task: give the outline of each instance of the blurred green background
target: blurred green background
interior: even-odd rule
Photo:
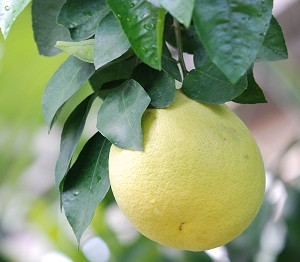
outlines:
[[[5,42],[0,36],[0,262],[8,261],[27,262],[50,261],[63,262],[78,261],[103,262],[107,261],[138,262],[156,261],[161,262],[243,261],[272,262],[270,261],[295,262],[300,261],[300,184],[299,180],[300,168],[300,78],[299,74],[300,64],[300,33],[298,27],[300,20],[300,1],[282,1],[276,5],[275,14],[283,28],[289,51],[290,58],[286,61],[255,65],[255,77],[264,90],[269,101],[266,105],[231,105],[252,131],[262,151],[267,171],[267,184],[265,201],[255,221],[241,236],[224,247],[206,252],[188,252],[176,250],[159,245],[143,237],[130,225],[116,206],[111,191],[99,206],[92,223],[84,236],[79,250],[74,236],[64,216],[60,211],[58,197],[54,189],[54,166],[58,154],[61,128],[59,123],[49,135],[41,114],[41,98],[44,87],[57,68],[68,57],[64,54],[49,58],[39,56],[34,41],[31,26],[30,5],[18,18]],[[81,144],[95,131],[96,107],[89,116]],[[88,83],[72,101],[81,100],[92,91]],[[68,109],[74,105],[71,101],[63,112],[62,119],[68,114]]]

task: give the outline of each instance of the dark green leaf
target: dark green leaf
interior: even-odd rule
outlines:
[[[212,62],[206,64],[201,67],[191,71],[184,80],[183,83],[182,89],[186,95],[192,99],[202,102],[207,103],[218,104],[230,101],[242,93],[247,87],[247,76],[245,75],[240,79],[238,83],[234,85],[230,83],[226,77]]]
[[[43,114],[46,122],[50,130],[59,111],[66,101],[72,97],[79,89],[90,77],[94,73],[95,69],[93,64],[87,63],[82,61],[75,57],[71,56],[61,65],[52,77],[48,83],[44,92],[42,100],[42,104]]]
[[[97,70],[95,74],[89,79],[90,83],[94,90],[97,92],[101,89],[102,85],[109,82],[117,80],[122,80],[129,79],[136,64],[136,57],[131,57],[123,60],[115,61],[114,61],[103,67]]]
[[[115,145],[121,148],[137,150],[143,150],[143,135],[141,125],[141,119],[144,112],[149,104],[151,99],[140,85],[139,83],[133,80],[129,80],[123,84],[122,88],[109,94],[104,101],[100,109],[98,114],[97,127],[100,132]]]
[[[272,0],[246,0],[242,1],[234,0],[221,0],[217,2],[209,0],[196,0],[193,19],[201,41],[207,51],[210,58],[220,69],[232,83],[235,83],[243,76],[254,61],[263,41],[265,35],[267,31],[272,14]]]
[[[121,27],[119,22],[113,13],[109,13],[104,19],[102,19],[96,31],[95,36],[95,54],[94,61],[96,69],[97,69],[117,58],[124,54],[130,47],[130,44],[128,40]],[[113,48],[111,44],[111,43],[113,43]]]
[[[11,0],[9,1],[1,1],[0,4],[0,28],[2,33],[4,37],[5,40],[14,22],[18,16],[28,4],[31,0]]]
[[[55,46],[60,49],[78,58],[83,61],[90,63],[94,63],[94,39],[88,39],[90,40],[86,40],[78,42],[72,42],[58,41]]]
[[[247,73],[248,85],[246,90],[240,95],[231,101],[233,101],[237,103],[246,104],[265,103],[267,102],[263,92],[256,82],[253,75],[253,71],[252,68],[250,68]]]
[[[108,160],[111,143],[99,133],[97,132],[85,145],[78,158],[68,173],[64,182],[62,197],[62,203],[67,219],[72,227],[78,241],[79,242],[83,233],[92,220],[96,207],[103,199],[108,191],[110,186],[108,174]]]
[[[185,25],[188,28],[190,24],[195,0],[172,0],[174,1],[166,0],[146,0],[157,6],[160,6],[164,8],[174,17],[181,23]]]
[[[62,26],[56,24],[56,18],[59,11],[65,0],[55,0],[57,1],[49,0],[32,0],[32,23],[34,34],[35,41],[38,47],[39,53],[46,56],[52,56],[62,52],[58,49],[54,47],[57,41],[72,41],[69,34],[68,30]]]
[[[167,74],[166,72],[162,71],[158,71],[153,69],[149,67],[144,64],[139,64],[135,69],[132,77],[146,90],[151,99],[151,105],[156,108],[164,108],[169,107],[173,100],[175,96],[176,88],[174,79]]]
[[[164,24],[165,11],[161,8],[156,7],[146,1],[118,0],[107,0],[108,5],[117,16],[125,33],[130,41],[132,48],[137,55],[143,62],[156,69],[161,70],[161,64],[162,44]]]
[[[163,47],[162,60],[162,70],[169,74],[172,77],[177,80],[181,82],[182,80],[181,74],[179,70],[178,64],[176,60],[172,58],[171,53],[165,43]]]
[[[102,6],[101,1],[97,0],[67,0],[63,6],[62,6],[60,11],[58,14],[57,19],[57,23],[64,26],[65,27],[69,28],[73,28],[78,26],[81,25],[86,22],[94,15],[99,11],[100,11]]]
[[[199,46],[195,48],[193,60],[196,68],[198,68],[204,65],[205,64],[210,62],[210,60],[207,53],[202,45],[197,45]]]
[[[100,0],[101,8],[98,12],[92,15],[89,20],[88,20],[84,23],[74,28],[69,28],[70,34],[73,40],[78,41],[84,40],[89,38],[93,36],[101,20],[108,14],[110,10],[105,1],[106,0]]]
[[[271,21],[270,26],[265,37],[263,44],[260,49],[256,58],[256,61],[270,61],[286,59],[288,58],[288,54],[283,34],[280,26],[275,17],[272,17]]]
[[[70,115],[66,121],[64,125],[61,137],[60,150],[59,156],[56,163],[55,172],[55,185],[58,192],[61,188],[61,183],[65,176],[69,168],[73,154],[80,138],[89,112],[92,104],[95,98],[95,95],[90,95],[79,104],[76,108]]]

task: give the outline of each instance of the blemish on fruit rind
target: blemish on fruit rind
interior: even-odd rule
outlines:
[[[179,226],[179,230],[182,231],[183,230],[183,226],[185,223],[186,222],[181,222]]]

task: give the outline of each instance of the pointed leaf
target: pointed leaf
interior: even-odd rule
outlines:
[[[62,203],[67,218],[75,234],[78,241],[79,242],[83,233],[92,220],[96,207],[103,199],[108,191],[110,186],[108,174],[108,164],[109,152],[111,144],[108,140],[104,138],[98,131],[85,145],[78,158],[68,173],[64,182],[62,197]]]
[[[181,74],[179,70],[178,64],[176,60],[172,58],[171,54],[166,44],[164,44],[162,56],[162,70],[178,81],[181,82],[182,80]]]
[[[121,56],[130,48],[130,44],[125,34],[124,33],[118,20],[113,13],[109,13],[100,23],[96,31],[95,36],[95,55],[94,60],[96,68],[97,69],[111,61]],[[111,43],[113,43],[113,47],[112,49]]]
[[[46,122],[50,130],[59,111],[66,101],[72,97],[79,89],[90,77],[94,72],[95,70],[93,65],[89,63],[84,62],[75,57],[71,56],[61,65],[52,77],[48,83],[43,94],[42,103],[43,114]]]
[[[111,63],[97,70],[94,75],[89,79],[90,83],[94,90],[98,92],[101,88],[103,84],[113,81],[118,80],[122,80],[129,79],[135,66],[136,62],[136,57],[132,57],[123,60],[111,62]]]
[[[28,4],[29,4],[30,0],[1,0],[0,5],[0,28],[2,33],[4,37],[5,40],[14,22],[18,16]]]
[[[144,112],[149,104],[151,99],[140,85],[139,83],[133,80],[129,80],[122,85],[122,88],[109,94],[104,101],[100,109],[98,114],[97,127],[100,132],[115,145],[121,148],[139,150],[143,150],[143,135],[141,125],[141,119]]]
[[[285,43],[284,37],[280,26],[275,17],[272,17],[271,21],[270,26],[265,37],[263,44],[260,49],[256,58],[256,61],[270,61],[286,59],[288,58],[288,52]]]
[[[207,51],[210,58],[228,78],[234,84],[243,76],[254,61],[263,41],[265,35],[267,31],[271,17],[272,5],[273,0],[247,0],[243,1],[235,0],[220,0],[217,5],[215,1],[207,0],[196,0],[194,9],[193,20],[199,35],[201,41]]]
[[[134,70],[132,78],[136,80],[147,92],[151,99],[151,105],[156,108],[165,108],[169,107],[173,100],[175,96],[176,89],[175,84],[175,80],[171,77],[164,71],[158,71],[153,69],[149,67],[144,64],[139,64]]]
[[[195,0],[172,0],[174,1],[166,0],[146,0],[149,2],[159,7],[163,7],[165,9],[174,17],[181,23],[185,25],[188,28],[190,24]]]
[[[212,63],[207,63],[201,67],[191,71],[186,77],[183,82],[182,89],[186,95],[192,99],[196,100],[200,102],[216,104],[220,104],[225,102],[230,101],[242,93],[247,87],[247,76],[245,75],[240,79],[238,83],[234,85],[230,83],[224,74]]]
[[[57,23],[67,28],[73,28],[78,26],[84,23],[90,19],[96,13],[101,10],[102,6],[101,1],[97,0],[84,0],[86,1],[78,0],[67,0],[63,6],[62,6],[60,11],[58,14],[57,19]]]
[[[253,68],[251,67],[248,71],[247,73],[248,85],[246,90],[240,95],[231,101],[233,101],[237,103],[246,104],[265,103],[267,103],[267,101],[265,97],[263,92],[256,82],[253,75]]]
[[[58,158],[55,169],[55,187],[59,192],[61,188],[61,183],[65,176],[69,168],[73,154],[83,131],[85,125],[86,119],[90,110],[92,104],[95,99],[95,95],[90,95],[80,103],[70,115],[66,121],[64,125],[61,137],[60,150]]]
[[[94,63],[94,39],[88,39],[90,40],[86,40],[78,42],[72,42],[58,41],[55,46],[56,47],[78,58],[83,61],[90,63]]]
[[[164,23],[165,11],[162,9],[154,6],[146,1],[118,0],[107,0],[108,4],[119,20],[123,29],[131,44],[132,48],[137,55],[143,62],[156,69],[160,70],[161,68],[162,41],[163,37]]]
[[[32,0],[32,22],[34,34],[35,41],[38,47],[39,54],[47,56],[52,56],[62,52],[58,49],[54,47],[57,41],[72,41],[72,39],[70,38],[68,30],[62,26],[56,24],[56,17],[59,11],[65,0],[55,0],[57,1],[49,0]]]
[[[101,0],[101,6],[102,4],[101,10],[91,16],[89,20],[88,20],[84,23],[74,28],[69,28],[70,34],[73,40],[78,41],[84,40],[89,38],[93,36],[94,35],[99,24],[102,19],[108,14],[110,10],[105,1]]]

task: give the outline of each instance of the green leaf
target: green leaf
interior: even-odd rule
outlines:
[[[123,60],[114,61],[99,69],[92,76],[89,81],[94,90],[97,92],[101,89],[102,85],[109,82],[117,80],[122,80],[129,79],[132,73],[134,66],[135,68],[137,58],[135,57],[131,57]]]
[[[107,193],[110,186],[108,174],[108,160],[111,143],[99,133],[97,132],[85,145],[78,158],[68,173],[64,182],[62,197],[62,203],[67,218],[75,234],[78,241],[79,242],[83,233],[92,220],[96,207],[103,199]]]
[[[102,6],[101,1],[97,0],[84,0],[86,1],[78,0],[67,0],[63,6],[62,6],[60,11],[58,14],[57,19],[57,23],[67,28],[73,28],[78,26],[81,25],[86,22],[94,15],[99,11],[101,10]]]
[[[139,150],[143,150],[143,135],[141,125],[141,119],[144,112],[149,104],[151,99],[140,85],[139,83],[133,80],[129,80],[123,84],[121,89],[115,91],[109,94],[104,101],[98,113],[97,128],[111,143],[121,148],[128,149]]]
[[[159,7],[159,6],[164,8],[165,9],[174,17],[181,23],[185,25],[185,27],[189,27],[191,22],[194,6],[195,0],[172,0],[174,1],[166,0],[146,0],[149,2]]]
[[[143,62],[156,69],[161,70],[161,65],[162,43],[163,37],[164,23],[165,11],[162,9],[154,6],[146,1],[118,0],[107,0],[107,3],[118,18],[124,31],[128,38],[134,51]]]
[[[90,95],[80,103],[70,115],[66,121],[64,125],[61,137],[60,150],[58,158],[55,169],[55,185],[57,190],[60,191],[61,187],[61,183],[69,169],[71,162],[72,157],[79,140],[83,131],[88,114],[93,103],[95,99],[95,95]]]
[[[100,23],[96,31],[95,36],[95,55],[94,60],[96,68],[97,69],[117,58],[124,54],[130,47],[130,44],[127,38],[122,29],[118,20],[113,13],[109,13]],[[113,48],[111,44],[111,43],[113,43]]]
[[[139,64],[134,70],[132,77],[134,79],[146,90],[151,99],[151,105],[156,108],[165,108],[169,107],[173,100],[175,96],[176,88],[174,79],[165,72],[163,71],[158,71],[151,68],[144,64]]]
[[[207,53],[202,45],[200,45],[195,49],[194,53],[193,60],[196,68],[198,68],[204,65],[205,64],[210,62],[210,60]]]
[[[57,41],[72,41],[72,39],[70,38],[68,30],[62,26],[56,24],[56,17],[59,11],[65,0],[55,0],[57,1],[49,0],[32,0],[32,23],[34,34],[35,41],[38,47],[39,54],[47,56],[52,56],[62,52],[58,49],[54,47]]]
[[[18,16],[28,4],[29,4],[30,0],[2,0],[0,3],[0,28],[2,33],[4,37],[5,40],[14,22]]]
[[[256,58],[256,61],[272,61],[286,59],[288,58],[288,52],[285,43],[284,37],[280,26],[275,17],[272,17],[271,21],[270,26],[265,37],[263,44],[260,49]]]
[[[245,75],[240,79],[238,83],[234,85],[230,83],[226,77],[214,64],[210,62],[195,70],[192,70],[186,77],[183,82],[182,89],[187,96],[197,101],[206,103],[219,104],[230,101],[242,93],[247,87],[247,76]]]
[[[162,70],[169,74],[172,77],[180,82],[182,81],[181,73],[180,73],[177,61],[176,60],[172,58],[171,53],[165,43],[163,47],[162,60]]]
[[[256,82],[254,78],[253,72],[252,68],[250,68],[247,73],[248,85],[246,90],[241,94],[239,96],[232,100],[233,101],[237,103],[246,104],[265,103],[267,102],[263,92]]]
[[[58,41],[55,46],[56,47],[78,58],[83,61],[90,63],[94,63],[94,39],[88,39],[90,40],[86,40],[78,42],[72,42]]]
[[[93,36],[101,20],[108,14],[110,10],[105,1],[106,0],[100,0],[101,8],[98,12],[92,15],[89,20],[88,20],[84,23],[74,28],[69,28],[70,34],[73,40],[78,41],[84,40],[89,38]]]
[[[50,130],[61,108],[67,100],[71,98],[79,89],[90,77],[95,71],[94,65],[82,61],[75,57],[71,56],[61,65],[49,81],[47,85],[43,94],[42,103],[43,114],[46,122]]]
[[[172,0],[174,1],[166,0],[146,0],[159,7],[163,7],[165,9],[174,17],[181,23],[185,25],[188,28],[190,24],[192,16],[194,5],[195,0]]]
[[[246,0],[242,1],[236,0],[220,0],[217,5],[215,1],[207,0],[196,0],[194,9],[193,20],[201,41],[207,51],[210,58],[226,76],[232,83],[236,83],[247,71],[253,63],[260,48],[267,31],[272,14],[272,0]]]

